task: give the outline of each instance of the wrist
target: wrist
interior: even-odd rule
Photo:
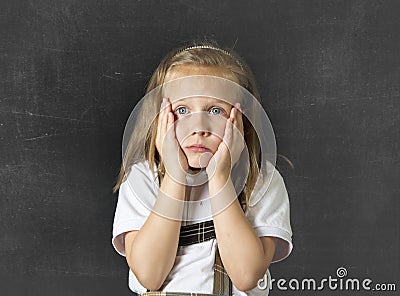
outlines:
[[[170,173],[167,171],[166,171],[163,179],[163,183],[164,181],[171,184],[175,184],[177,186],[181,186],[185,187],[186,183],[186,175],[187,173],[183,171],[181,171]]]
[[[210,195],[214,195],[218,194],[222,191],[224,190],[232,184],[233,184],[229,174],[215,174],[209,178],[209,187]]]
[[[167,174],[163,178],[158,194],[156,202],[153,208],[153,212],[165,218],[174,220],[178,220],[178,221],[182,219],[182,212],[184,207],[185,197],[185,190],[186,188],[185,183],[178,182],[173,178]]]
[[[229,179],[231,174],[232,166],[231,168],[231,163],[226,162],[218,163],[214,161],[212,163],[211,160],[209,164],[206,168],[207,173],[210,179],[225,180],[225,181]]]
[[[222,185],[231,180],[231,176],[230,171],[226,170],[227,171],[216,171],[209,174],[209,182],[211,183],[218,184],[222,184]]]
[[[211,207],[213,216],[217,215],[226,209],[235,201],[237,201],[237,195],[232,181],[229,177],[229,179],[224,181],[222,179],[217,181],[216,179],[214,183],[210,183],[209,187]]]
[[[185,194],[184,194],[186,186],[186,179],[185,181],[181,180],[178,180],[175,176],[173,177],[167,174],[165,174],[160,187],[160,190],[168,195],[170,195],[179,200],[184,200],[185,198]]]

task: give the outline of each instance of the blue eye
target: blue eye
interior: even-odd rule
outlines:
[[[211,108],[209,112],[214,115],[220,115],[224,113],[224,111],[220,108],[216,107],[212,107],[214,108]]]
[[[178,107],[175,112],[179,115],[184,115],[188,113],[188,109],[185,107]]]

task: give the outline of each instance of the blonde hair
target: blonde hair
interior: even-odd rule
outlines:
[[[260,100],[259,94],[254,77],[250,69],[240,57],[235,54],[232,50],[227,49],[223,49],[212,43],[208,42],[198,42],[189,47],[183,47],[172,50],[163,58],[150,79],[146,92],[147,94],[165,83],[167,75],[173,71],[174,67],[186,65],[213,67],[223,70],[223,78],[231,80],[237,83],[246,89],[258,100]],[[145,100],[141,110],[141,114],[132,135],[133,140],[128,145],[114,190],[116,192],[129,173],[130,167],[135,163],[142,160],[139,155],[139,151],[143,151],[142,145],[144,145],[145,155],[145,160],[147,160],[150,168],[157,167],[159,180],[160,184],[165,172],[165,169],[155,146],[158,118],[157,114],[154,119],[146,115],[153,113],[155,109],[159,112],[162,96],[153,96],[157,99],[151,100]],[[256,133],[251,123],[243,115],[244,137],[249,155],[250,163],[248,175],[244,189],[240,196],[241,202],[249,206],[249,199],[258,177],[259,172],[260,146]],[[149,130],[144,129],[147,126],[151,126]]]

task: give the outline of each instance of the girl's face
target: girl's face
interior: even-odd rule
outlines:
[[[225,101],[214,98],[197,96],[173,101],[172,104],[175,120],[175,131],[178,142],[180,146],[187,158],[190,168],[203,168],[207,166],[212,156],[217,150],[221,142],[224,135],[226,121],[229,117],[232,105]],[[168,80],[171,80],[193,75],[209,75],[223,77],[224,73],[222,69],[214,67],[200,67],[187,65],[185,66],[179,66],[175,67]]]

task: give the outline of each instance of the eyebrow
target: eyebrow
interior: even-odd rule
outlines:
[[[233,105],[228,102],[224,100],[211,97],[200,97],[201,98],[205,98],[209,100],[211,100],[211,102],[204,103],[204,105],[217,104],[223,104],[228,106],[230,107]],[[183,103],[190,100],[191,102],[193,99],[200,98],[198,97],[187,97],[189,98],[184,98],[175,100],[172,104],[178,104],[178,105],[183,102]]]

